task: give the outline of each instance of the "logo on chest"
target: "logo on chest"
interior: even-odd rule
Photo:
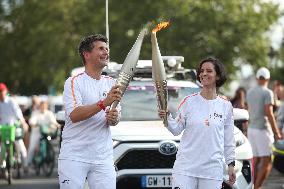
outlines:
[[[213,121],[214,123],[214,120],[222,121],[223,115],[221,114],[219,114],[215,112],[214,113],[209,115],[209,119],[205,119],[204,121],[204,125],[206,126],[210,126],[210,122]]]
[[[222,119],[223,115],[221,114],[217,114],[219,113],[214,112],[213,116],[214,118],[218,118]]]
[[[104,98],[106,98],[108,93],[107,91],[103,91],[102,96]]]

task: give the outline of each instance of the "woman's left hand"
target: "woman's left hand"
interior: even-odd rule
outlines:
[[[234,170],[234,166],[230,165],[228,167],[229,183],[231,186],[235,183],[236,179],[236,175]]]

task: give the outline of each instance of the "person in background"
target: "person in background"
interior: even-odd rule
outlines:
[[[0,83],[0,124],[7,124],[12,125],[17,124],[18,120],[20,123],[25,132],[27,132],[28,128],[28,124],[26,122],[24,118],[21,110],[19,106],[14,99],[13,99],[7,95],[8,93],[8,89],[5,83]],[[15,141],[16,151],[22,155],[23,162],[24,172],[27,172],[27,151],[23,141],[23,139],[20,139]]]
[[[115,125],[119,122],[120,114],[120,106],[113,109],[107,108],[115,101],[120,101],[122,93],[118,85],[115,85],[115,80],[110,77],[102,75],[103,68],[108,65],[109,59],[109,51],[106,37],[100,34],[95,34],[84,38],[80,43],[78,51],[83,61],[85,68],[85,72],[69,78],[65,82],[63,95],[65,111],[65,125],[62,134],[62,140],[58,162],[59,185],[61,189],[74,189],[83,188],[86,180],[90,189],[116,189],[116,176],[113,159],[113,150],[110,126]]]
[[[32,114],[32,112],[33,112],[39,109],[40,101],[41,101],[39,96],[35,95],[34,94],[31,98],[31,106],[24,112],[24,116],[28,122],[28,120],[29,120]]]
[[[233,108],[247,109],[246,96],[246,92],[245,88],[241,87],[240,87],[236,90],[235,95],[231,100],[230,100],[232,104]],[[243,133],[246,137],[247,135],[248,121],[246,121],[236,125]]]
[[[270,78],[270,73],[268,69],[264,67],[258,69],[256,76],[257,82],[259,84],[255,87],[248,90],[246,98],[248,106],[249,115],[248,138],[252,147],[254,164],[254,175],[255,173],[254,181],[254,185],[255,189],[260,189],[266,179],[270,173],[272,166],[272,162],[271,158],[272,152],[272,146],[275,138],[277,140],[281,139],[282,137],[276,124],[276,121],[273,112],[274,99],[272,90],[268,89],[268,85]],[[274,132],[274,138],[272,137]]]
[[[279,94],[280,105],[278,109],[276,119],[277,117],[277,125],[281,132],[282,132],[282,137],[284,133],[284,90],[282,86],[282,90],[280,90],[278,94]]]
[[[29,143],[28,156],[28,164],[30,165],[32,162],[35,150],[36,150],[40,141],[41,134],[40,127],[42,127],[46,126],[50,128],[50,130],[55,131],[59,125],[56,120],[55,115],[49,110],[48,109],[48,105],[47,101],[44,100],[40,102],[39,109],[34,111],[33,112],[30,119],[29,118],[29,123],[31,127],[30,144]]]
[[[159,110],[159,116],[162,118],[168,115],[168,130],[175,135],[179,135],[183,132],[174,164],[172,178],[173,176],[172,189],[218,189],[222,187],[223,177],[223,158],[228,166],[229,183],[233,185],[235,181],[236,177],[234,170],[235,160],[235,144],[234,135],[233,112],[233,108],[230,102],[218,94],[217,88],[221,87],[226,82],[226,73],[223,65],[218,59],[212,58],[208,58],[201,61],[197,71],[198,80],[201,82],[202,86],[201,92],[186,96],[181,102],[178,109],[177,115],[175,119],[169,114],[163,110]]]
[[[284,102],[283,100],[277,112],[277,124],[279,129],[282,133],[283,136],[284,132]]]
[[[231,100],[230,100],[232,104],[233,108],[247,109],[246,98],[246,92],[245,88],[241,87],[240,87],[236,90],[235,95]]]
[[[40,99],[39,96],[35,95],[34,94],[31,98],[31,106],[23,112],[24,117],[27,123],[29,124],[29,119],[30,119],[33,112],[38,110],[39,108],[40,103]],[[29,148],[31,128],[31,125],[28,130],[29,131],[25,133],[24,138],[24,142],[27,149]]]
[[[277,111],[281,104],[281,99],[280,101],[281,95],[281,91],[283,91],[284,90],[282,85],[280,81],[279,80],[275,80],[273,83],[273,87],[274,99],[273,111],[276,112],[277,112]]]

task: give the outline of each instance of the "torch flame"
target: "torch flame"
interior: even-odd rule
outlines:
[[[164,28],[168,27],[170,23],[168,22],[163,22],[159,23],[156,27],[156,28],[153,29],[152,32],[153,33],[155,33]]]

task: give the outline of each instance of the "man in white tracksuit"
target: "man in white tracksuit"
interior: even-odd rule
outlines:
[[[121,97],[121,91],[112,78],[101,75],[104,67],[108,65],[109,55],[107,44],[107,38],[99,34],[89,36],[82,40],[79,46],[79,52],[83,60],[85,67],[85,72],[79,74],[66,80],[64,88],[65,124],[62,134],[62,142],[60,151],[58,164],[59,182],[61,189],[83,189],[86,179],[90,189],[116,189],[116,175],[113,163],[113,154],[111,133],[109,126],[117,124],[119,119],[119,112],[117,109],[109,110],[107,107],[111,105],[115,100],[120,101]]]

